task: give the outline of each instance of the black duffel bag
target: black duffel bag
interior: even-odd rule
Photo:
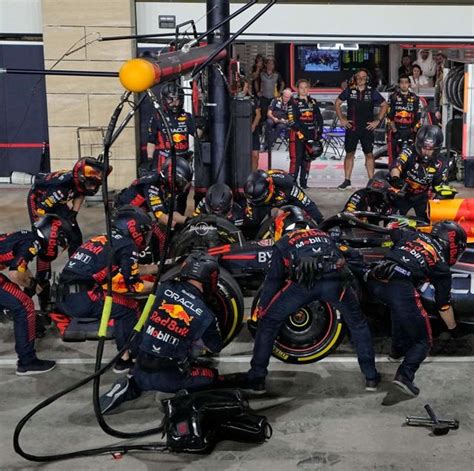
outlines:
[[[213,390],[187,394],[180,394],[170,399],[163,400],[162,404],[165,412],[164,427],[163,433],[166,437],[166,443],[169,450],[175,452],[210,453],[217,442],[221,440],[231,440],[252,443],[262,443],[271,436],[271,428],[267,421],[266,417],[257,415],[251,411],[247,401],[239,390]]]

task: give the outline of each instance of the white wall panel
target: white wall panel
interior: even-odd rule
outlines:
[[[343,39],[348,36],[359,39],[369,36],[372,42],[379,40],[385,43],[387,37],[402,41],[413,39],[435,41],[464,41],[474,42],[474,6],[378,5],[314,5],[276,4],[247,31],[251,33],[287,33],[291,36],[296,33],[311,34],[324,39],[327,35],[335,39]],[[193,18],[197,20],[205,15],[205,3],[163,2],[137,2],[137,34],[146,34],[172,32],[158,27],[158,15],[176,15],[177,24]],[[257,11],[264,6],[257,4],[231,22],[231,31],[235,31]],[[205,16],[198,24],[198,31],[204,31],[206,23]],[[231,4],[231,12],[239,8],[243,4]],[[255,37],[252,39],[267,40],[271,37]],[[245,36],[241,39],[249,40],[253,38]]]
[[[7,34],[42,34],[42,21],[41,0],[0,0],[0,33]]]

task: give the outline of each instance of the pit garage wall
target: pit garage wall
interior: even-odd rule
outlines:
[[[10,177],[11,172],[18,171],[34,174],[49,170],[49,162],[46,155],[43,155],[43,142],[48,140],[47,113],[44,77],[34,75],[20,75],[0,74],[0,178]],[[0,68],[23,68],[42,69],[44,64],[42,43],[38,42],[2,41],[0,45]]]
[[[296,1],[289,3],[279,3],[275,5],[249,28],[245,33],[265,33],[269,36],[242,36],[240,40],[278,40],[287,42],[296,41],[295,34],[305,34],[313,36],[307,40],[355,42],[370,38],[370,42],[389,42],[423,38],[432,42],[473,42],[474,32],[474,5],[457,5],[454,0],[452,5],[437,6],[394,4],[376,5],[338,4],[334,1],[326,4],[300,4]],[[176,15],[176,24],[181,23],[190,19],[200,20],[197,24],[198,31],[205,31],[205,1],[191,2],[137,1],[137,34],[145,34],[171,32],[171,29],[159,29],[158,24],[158,15]],[[264,4],[256,4],[231,22],[231,32],[235,31],[247,21],[258,11],[263,8]],[[244,3],[231,3],[231,13],[241,7]],[[271,33],[288,34],[286,37],[272,38]]]
[[[110,117],[124,90],[117,78],[73,77],[47,76],[46,83],[49,132],[52,170],[63,168],[70,168],[78,156],[78,146],[76,134],[77,127],[107,127]],[[42,0],[42,7],[45,68],[49,69],[76,43],[75,48],[100,36],[129,35],[135,33],[134,0]],[[58,70],[84,70],[117,71],[125,61],[135,56],[135,42],[130,39],[113,42],[94,42],[62,59],[54,68]],[[114,170],[110,177],[110,186],[115,189],[127,186],[136,174],[136,147],[135,122],[133,118],[112,147],[111,160]],[[123,113],[125,117],[126,107]]]

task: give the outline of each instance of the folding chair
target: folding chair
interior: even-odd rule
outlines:
[[[337,127],[339,121],[335,110],[327,108],[321,111],[324,123],[323,140],[323,152],[322,157],[325,158],[330,147],[333,153],[332,159],[341,160],[344,155],[344,144],[345,130]]]

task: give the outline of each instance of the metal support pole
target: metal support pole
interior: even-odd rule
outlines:
[[[228,170],[229,148],[226,150],[228,155],[224,155],[225,151],[226,137],[228,132],[230,121],[230,102],[228,93],[224,82],[218,71],[213,67],[209,67],[208,93],[209,111],[209,124],[211,148],[211,179],[212,183],[218,182],[227,183],[229,182]],[[207,28],[209,29],[216,25],[229,15],[229,0],[207,0]],[[230,27],[229,23],[225,23],[209,36],[209,44],[217,44],[226,41],[229,37]],[[228,68],[228,60],[227,57],[222,65],[225,72]]]

